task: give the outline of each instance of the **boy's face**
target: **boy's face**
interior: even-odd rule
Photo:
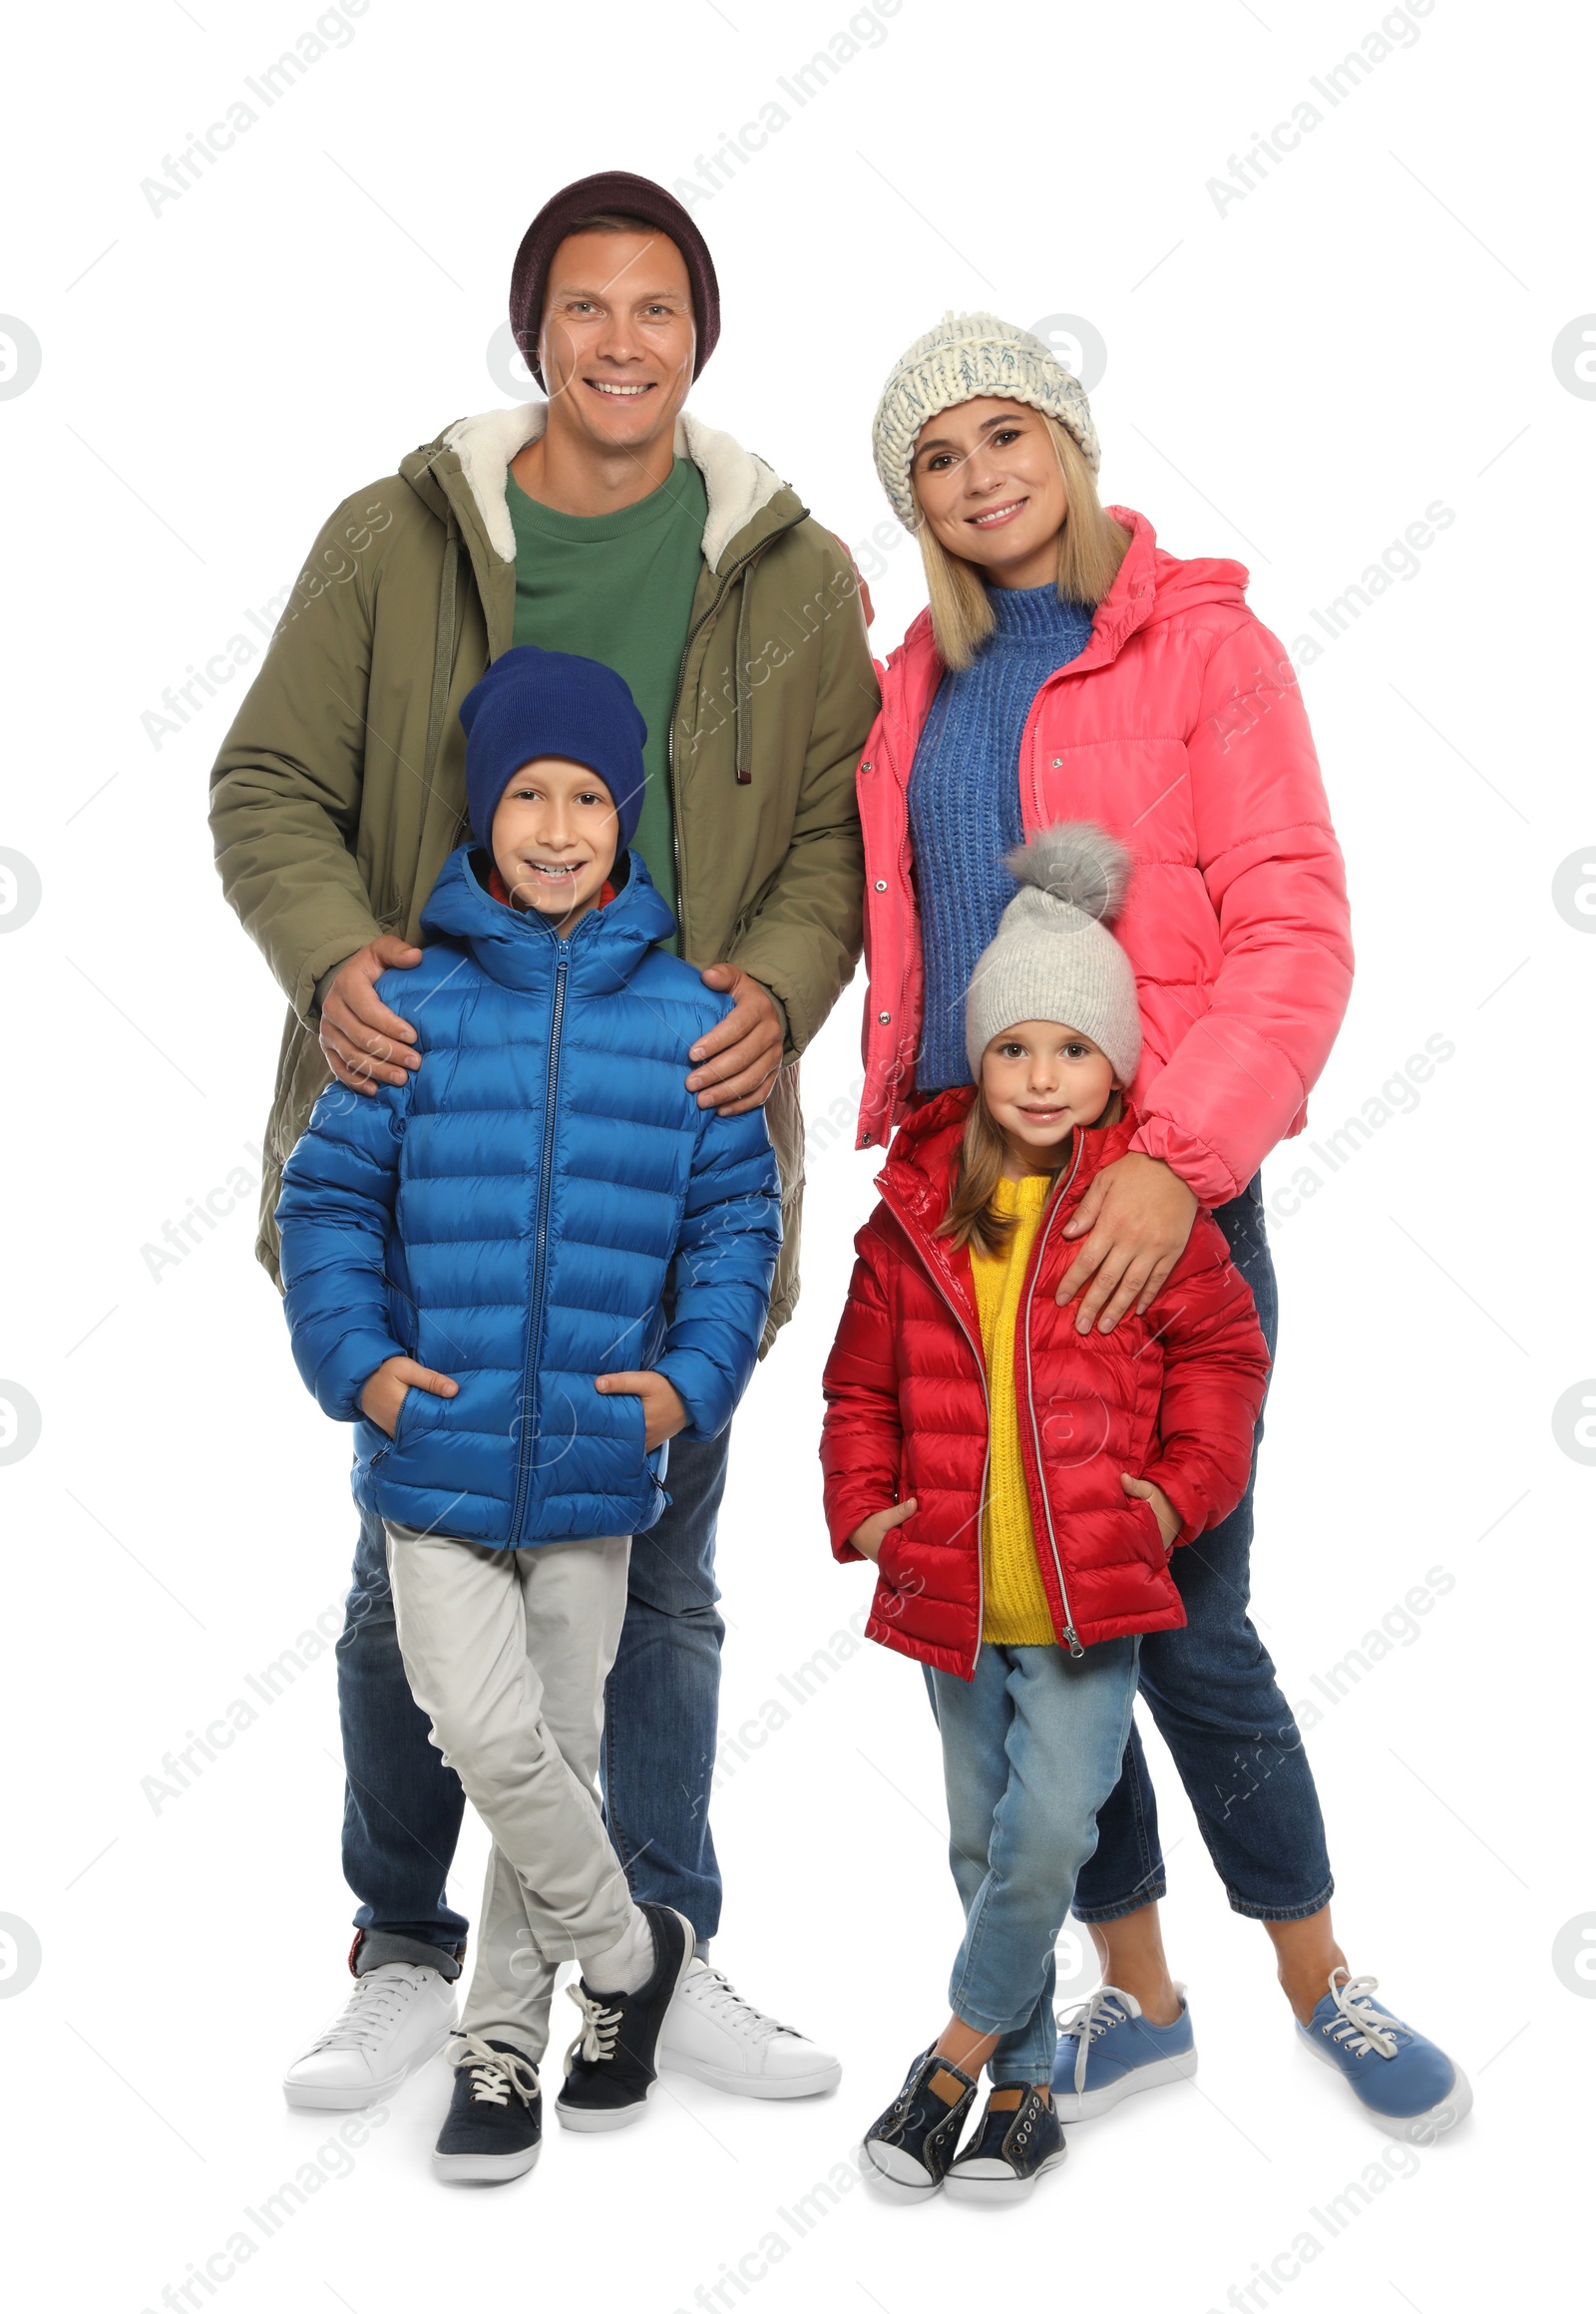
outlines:
[[[1101,1114],[1116,1086],[1112,1064],[1093,1041],[1064,1024],[1031,1020],[1006,1028],[989,1042],[982,1057],[982,1088],[989,1109],[1016,1157],[1040,1170],[1052,1170],[1059,1150],[1076,1127],[1090,1127]]]
[[[515,905],[561,921],[563,933],[595,906],[617,853],[618,824],[609,789],[590,767],[562,758],[540,758],[521,767],[510,779],[496,809],[491,833],[494,861]]]

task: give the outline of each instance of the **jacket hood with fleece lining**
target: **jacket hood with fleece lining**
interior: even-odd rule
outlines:
[[[486,539],[500,561],[514,564],[517,549],[507,501],[507,474],[516,455],[547,430],[549,403],[537,401],[489,411],[451,423],[435,441],[407,458],[401,470],[413,484],[443,451],[455,454],[461,478]],[[701,551],[710,572],[717,572],[727,549],[765,508],[788,488],[764,461],[741,447],[731,435],[706,425],[685,410],[676,418],[673,455],[690,458],[703,475],[708,506]]]

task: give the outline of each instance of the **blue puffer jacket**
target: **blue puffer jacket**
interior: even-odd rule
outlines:
[[[633,853],[623,889],[561,940],[544,920],[492,899],[464,847],[447,861],[424,914],[425,960],[378,982],[381,997],[415,1025],[424,1063],[403,1085],[367,1097],[329,1086],[290,1158],[276,1212],[294,1359],[325,1412],[356,1423],[358,1498],[398,1522],[503,1547],[645,1530],[663,1507],[662,1448],[646,1455],[640,1400],[595,1390],[597,1374],[652,1367],[668,1375],[689,1412],[691,1437],[714,1436],[728,1421],[754,1367],[780,1237],[779,1183],[762,1112],[723,1119],[684,1090],[688,1046],[730,1008],[689,966],[653,946],[672,929],[672,915]],[[410,1389],[393,1440],[359,1413],[359,1392],[377,1365],[404,1353],[460,1382],[453,1400]]]

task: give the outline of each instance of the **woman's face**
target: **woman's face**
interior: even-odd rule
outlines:
[[[1067,491],[1053,442],[1041,416],[1027,405],[1009,399],[985,397],[959,404],[928,421],[917,442],[910,472],[921,509],[935,536],[948,552],[978,567],[991,582],[1011,588],[1044,585],[1057,576],[1058,538],[1067,514]]]

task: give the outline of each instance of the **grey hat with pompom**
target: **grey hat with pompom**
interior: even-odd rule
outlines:
[[[967,1052],[973,1076],[979,1082],[984,1048],[1000,1031],[1034,1018],[1072,1027],[1102,1048],[1122,1086],[1130,1086],[1140,1058],[1141,1028],[1134,968],[1107,927],[1120,910],[1132,864],[1126,848],[1092,822],[1069,822],[1041,831],[1006,857],[1020,890],[1004,910],[997,936],[978,962],[966,1002]]]

